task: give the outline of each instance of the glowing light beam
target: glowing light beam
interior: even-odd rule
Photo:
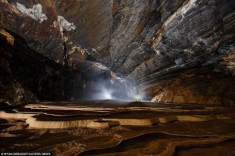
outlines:
[[[110,98],[112,97],[108,94],[106,94],[106,98],[105,96],[106,100],[112,99]]]

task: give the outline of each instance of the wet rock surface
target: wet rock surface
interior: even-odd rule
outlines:
[[[21,152],[50,152],[54,155],[139,155],[193,155],[197,154],[204,155],[210,154],[217,155],[225,154],[226,155],[234,155],[234,141],[235,137],[234,130],[234,107],[215,106],[207,105],[170,103],[166,104],[145,102],[140,106],[140,102],[132,102],[132,103],[116,101],[95,101],[91,102],[48,102],[32,104],[10,111],[0,111],[1,122],[0,127],[0,137],[5,143],[0,145],[1,152],[12,152],[16,151]],[[201,152],[206,150],[206,154]]]

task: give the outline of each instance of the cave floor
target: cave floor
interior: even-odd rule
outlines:
[[[68,102],[44,102],[37,104],[31,104],[14,109],[10,111],[0,111],[0,152],[50,152],[54,155],[160,155],[164,156],[173,155],[180,155],[185,156],[198,154],[212,156],[231,155],[235,155],[235,107],[226,107],[214,105],[182,104],[176,104],[170,103],[166,104],[145,102],[132,102],[110,101],[104,101]]]

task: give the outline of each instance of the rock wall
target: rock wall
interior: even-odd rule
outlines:
[[[235,84],[234,77],[226,75],[219,73],[213,72],[213,67],[204,67],[202,68],[196,68],[188,70],[170,77],[151,84],[146,85],[145,91],[152,97],[151,101],[156,102],[163,102],[186,103],[191,103],[210,104],[234,106],[235,96],[234,98],[235,92],[234,88]]]
[[[30,49],[27,44],[25,40],[16,34],[3,29],[0,29],[0,92],[0,103],[4,103],[13,106],[22,104],[39,102],[37,100],[69,100],[77,96],[82,89],[81,73],[65,67],[54,62]]]
[[[152,83],[188,69],[196,67],[213,66],[214,70],[223,74],[235,75],[234,61],[234,38],[235,34],[234,17],[234,10],[235,2],[232,0],[176,0],[172,1],[168,0],[82,0],[75,1],[69,0],[59,0],[55,1],[51,0],[36,0],[32,1],[16,0],[0,0],[0,26],[5,29],[9,30],[23,37],[31,48],[46,57],[60,64],[71,67],[82,72],[86,75],[92,76],[106,72],[110,72],[113,78],[125,81],[134,90],[145,94],[144,89],[149,84],[158,87]],[[156,95],[150,94],[151,98]]]

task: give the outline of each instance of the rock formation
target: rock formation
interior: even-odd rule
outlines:
[[[143,102],[103,101],[89,102],[44,102],[22,106],[10,111],[0,111],[0,130],[1,128],[0,138],[5,141],[0,146],[0,152],[12,152],[51,152],[52,155],[86,155],[118,155],[122,156],[129,155],[157,155],[161,156],[184,155],[234,155],[235,151],[234,147],[235,141],[234,122],[235,116],[234,114],[235,108],[222,106],[194,104],[174,104],[170,103],[166,104],[147,102]]]
[[[23,38],[27,44],[29,48],[60,65],[68,68],[72,68],[86,77],[97,75],[104,73],[108,73],[111,78],[115,80],[120,80],[134,92],[138,92],[148,99],[158,102],[185,102],[192,103],[234,105],[235,98],[234,79],[235,74],[234,39],[235,30],[234,19],[235,2],[232,0],[179,0],[175,1],[165,0],[88,0],[90,1],[82,0],[75,1],[67,0],[36,0],[32,1],[16,0],[0,0],[0,7],[1,8],[0,15],[1,39],[6,40],[11,47],[14,43],[12,39],[12,34],[16,34]],[[1,64],[2,72],[10,73],[9,64],[4,57],[1,57]],[[33,91],[37,98],[43,98]],[[62,93],[61,88],[57,88],[60,92],[57,97]],[[21,81],[20,85],[27,88]],[[53,92],[47,95],[54,96]],[[5,35],[7,31],[11,35]],[[25,57],[24,53],[21,57]]]

